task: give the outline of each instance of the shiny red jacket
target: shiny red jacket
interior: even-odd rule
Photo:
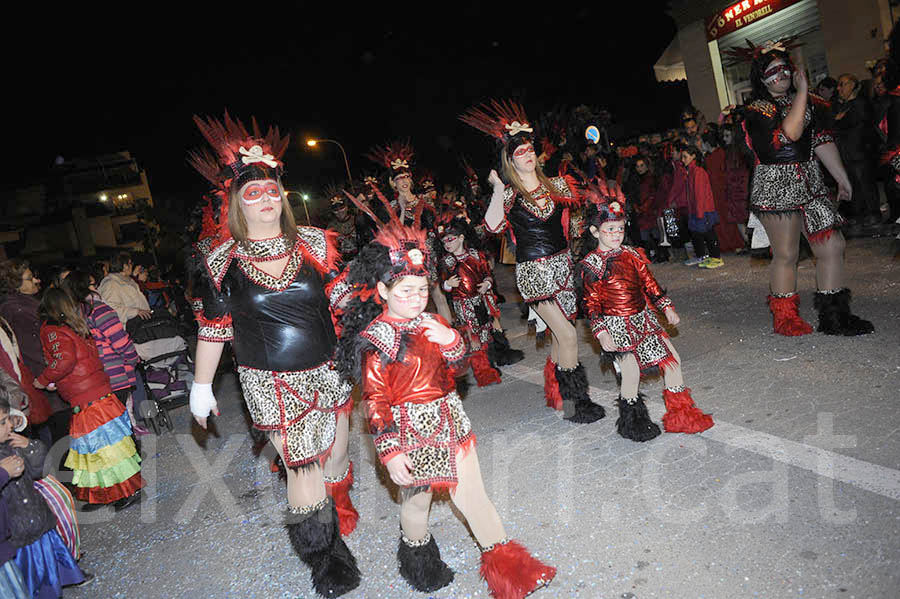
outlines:
[[[93,339],[84,339],[68,326],[51,325],[44,323],[40,330],[40,338],[45,360],[48,365],[37,379],[39,383],[45,386],[52,382],[56,384],[60,396],[73,407],[85,408],[89,403],[112,393],[108,376],[105,372]]]
[[[582,284],[585,309],[592,322],[603,316],[627,316],[635,314],[645,309],[649,300],[661,310],[671,306],[671,302],[652,275],[648,266],[649,262],[641,250],[622,245],[619,249],[606,252],[596,250],[588,254],[581,262]]]
[[[472,298],[479,295],[477,288],[485,279],[492,279],[492,269],[484,254],[470,248],[462,258],[451,254],[445,255],[442,264],[442,280],[445,281],[455,275],[460,277],[460,284],[449,291],[449,295],[455,299]]]
[[[431,318],[448,327],[447,321],[438,315],[425,313],[411,320],[397,320],[384,315],[378,318],[360,335],[364,338],[372,340],[379,351],[369,350],[364,354],[362,368],[362,398],[366,405],[369,426],[372,433],[378,435],[395,425],[390,407],[406,403],[424,403],[436,400],[448,394],[456,388],[454,375],[457,367],[464,363],[465,347],[460,335],[456,334],[453,342],[446,346],[439,346],[426,338],[421,322],[424,318]]]

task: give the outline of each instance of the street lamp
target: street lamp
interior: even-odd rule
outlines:
[[[342,145],[338,141],[329,139],[308,139],[306,143],[308,147],[315,147],[319,143],[332,143],[338,146],[341,151],[345,165],[348,180],[348,184],[352,184],[352,178],[346,153]]]
[[[288,190],[284,190],[285,199],[287,200],[290,194],[296,194],[300,196],[303,205],[308,227],[311,224],[307,206],[307,202],[309,199],[309,195],[298,191]]]

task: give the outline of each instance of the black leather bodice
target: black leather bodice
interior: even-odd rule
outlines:
[[[249,279],[235,261],[230,266],[222,283],[222,293],[231,312],[234,332],[233,346],[238,364],[263,370],[282,371],[297,371],[315,367],[331,359],[336,345],[336,337],[322,278],[315,270],[308,266],[301,267],[290,286],[281,291],[271,290]]]
[[[567,243],[562,224],[563,207],[557,202],[554,211],[546,220],[542,220],[531,212],[517,199],[510,210],[507,217],[515,235],[516,247],[516,258],[517,262],[529,261],[555,254],[567,248]]]

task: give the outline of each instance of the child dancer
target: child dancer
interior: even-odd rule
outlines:
[[[690,389],[684,387],[679,357],[666,334],[647,304],[647,298],[664,313],[671,324],[676,325],[681,321],[669,299],[653,277],[648,267],[649,261],[641,250],[622,245],[625,229],[625,212],[618,200],[589,206],[585,217],[589,227],[584,233],[585,249],[590,251],[579,264],[585,312],[590,320],[592,331],[604,350],[615,354],[615,359],[621,371],[621,382],[617,431],[623,437],[637,441],[647,441],[661,434],[658,426],[651,421],[642,395],[638,391],[641,374],[657,366],[662,370],[666,386],[663,395],[667,410],[662,422],[666,432],[698,433],[713,426],[713,419],[695,407]]]
[[[493,318],[499,318],[500,314],[493,291],[492,269],[485,255],[473,247],[474,233],[462,218],[457,217],[445,224],[438,224],[437,231],[444,251],[439,264],[443,290],[449,295],[451,307],[460,327],[466,334],[472,351],[469,360],[478,385],[484,386],[501,382],[500,373],[494,366],[492,358],[488,353],[491,347]]]
[[[486,494],[480,472],[474,434],[455,387],[454,373],[464,362],[464,344],[461,337],[441,316],[425,313],[429,289],[425,232],[401,226],[394,218],[360,253],[349,269],[349,280],[356,288],[356,295],[346,307],[337,355],[339,364],[361,381],[363,398],[378,454],[394,482],[401,486],[399,573],[415,589],[428,593],[450,584],[454,573],[441,559],[438,546],[428,531],[429,508],[434,490],[448,489],[455,506],[462,512],[482,550],[481,574],[496,599],[518,599],[549,583],[556,571],[533,557],[522,545],[508,538],[497,511]]]

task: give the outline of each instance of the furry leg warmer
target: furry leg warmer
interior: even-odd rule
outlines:
[[[491,596],[495,599],[521,599],[541,587],[548,585],[556,574],[556,569],[543,563],[532,556],[525,547],[512,539],[494,545],[483,552],[481,558],[481,576],[487,583]]]
[[[833,292],[816,292],[814,299],[814,306],[819,314],[818,331],[830,335],[855,336],[874,332],[874,327],[871,322],[862,319],[852,314],[850,310],[850,305],[851,294],[849,289],[844,288]]]
[[[355,529],[359,518],[359,514],[352,504],[349,494],[349,490],[353,483],[353,464],[349,461],[347,473],[342,477],[338,479],[331,479],[325,476],[325,485],[327,494],[331,496],[335,505],[339,519],[340,533],[343,537],[352,533]]]
[[[487,386],[501,382],[500,372],[490,364],[486,351],[483,348],[470,355],[469,361],[477,383],[479,387]]]
[[[298,508],[290,508],[287,520],[287,530],[291,545],[302,561],[310,567],[312,582],[317,593],[323,597],[337,597],[345,594],[356,588],[360,583],[360,574],[355,559],[339,535],[338,517],[334,504],[327,498],[320,504]]]
[[[561,410],[563,401],[561,396],[558,381],[557,383],[556,372],[557,368],[555,364],[548,355],[544,370],[544,390],[546,403],[547,407],[557,410]]]
[[[494,363],[498,366],[512,365],[524,359],[524,352],[520,350],[512,349],[504,331],[500,331],[493,329],[491,333],[492,337],[490,344],[491,352],[493,355]]]
[[[454,578],[454,573],[441,558],[439,549],[434,539],[429,533],[420,541],[410,542],[401,534],[397,556],[399,564],[399,571],[402,577],[416,590],[427,593],[433,592],[450,584]]]
[[[638,394],[638,398],[630,399],[624,399],[620,396],[617,400],[619,415],[616,424],[618,434],[625,438],[640,442],[651,440],[661,434],[660,428],[651,420],[642,394]]]
[[[773,328],[775,333],[786,336],[799,336],[809,334],[813,332],[813,328],[810,324],[803,320],[799,313],[799,295],[795,293],[785,297],[777,297],[770,294],[767,298],[770,310],[773,315]]]
[[[580,363],[572,370],[561,369],[557,365],[556,372],[556,378],[558,382],[560,395],[564,402],[570,402],[574,409],[571,413],[564,407],[566,412],[565,419],[577,423],[592,423],[604,417],[606,412],[603,407],[592,402],[588,393],[588,383],[584,366]]]
[[[662,393],[667,410],[662,419],[665,431],[671,433],[698,433],[712,427],[714,423],[712,417],[704,413],[696,407],[692,398],[690,389],[682,386],[674,388],[665,388]]]

